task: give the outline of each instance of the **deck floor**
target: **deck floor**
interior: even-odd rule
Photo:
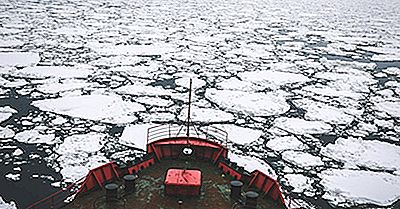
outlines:
[[[76,198],[73,202],[65,207],[67,209],[117,209],[121,208],[132,209],[168,209],[172,208],[191,209],[218,209],[243,208],[241,207],[233,207],[234,203],[229,199],[230,188],[229,190],[230,177],[224,176],[218,168],[209,162],[193,161],[188,162],[173,160],[164,160],[160,163],[158,163],[142,171],[138,175],[139,177],[136,184],[136,193],[125,195],[121,194],[121,199],[117,202],[106,205],[105,200],[105,190],[94,191]],[[192,197],[183,197],[169,196],[165,195],[164,184],[163,184],[166,172],[170,168],[175,168],[198,169],[202,171],[202,186],[200,196]],[[259,208],[283,208],[277,206],[271,201],[263,199],[259,201]],[[179,208],[178,200],[183,200],[183,205]],[[116,184],[123,184],[117,181]]]

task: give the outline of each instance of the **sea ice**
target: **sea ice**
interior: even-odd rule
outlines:
[[[394,170],[400,170],[400,147],[392,144],[375,140],[363,140],[360,138],[338,138],[334,144],[329,144],[325,147],[321,148],[321,154],[345,163],[349,167],[355,166],[366,167],[371,169]]]
[[[329,169],[329,170],[324,171],[318,176],[322,179],[321,183],[324,187],[326,192],[323,197],[331,201],[335,204],[346,206],[355,204],[370,203],[385,206],[392,204],[400,197],[400,176],[390,174],[382,172],[377,172],[358,170]]]
[[[122,100],[121,96],[113,95],[106,95],[92,94],[94,95],[70,96],[53,99],[50,99],[34,101],[32,104],[44,111],[48,111],[64,115],[86,119],[99,121],[109,123],[127,123],[135,121],[138,118],[133,114],[139,111],[143,111],[146,109],[140,104]]]
[[[46,144],[52,144],[56,143],[55,140],[55,135],[53,134],[43,134],[38,130],[32,129],[34,130],[26,130],[22,132],[17,133],[14,138],[17,141],[29,144],[37,144],[41,143]]]
[[[221,82],[217,83],[218,88],[220,88],[226,90],[246,91],[252,91],[263,90],[263,87],[262,87],[256,83],[251,83],[253,82],[240,80],[239,79],[235,77],[231,77],[233,78],[230,78]]]
[[[19,181],[20,179],[20,174],[18,173],[7,173],[5,176],[6,179],[13,181]]]
[[[277,178],[277,176],[275,172],[269,164],[257,158],[248,156],[239,155],[235,153],[229,152],[228,155],[229,159],[233,162],[235,162],[240,166],[244,167],[246,171],[252,172],[256,170],[258,170],[266,174],[275,179]]]
[[[176,50],[172,45],[166,44],[162,44],[140,45],[118,45],[104,44],[94,43],[89,45],[89,47],[93,49],[96,53],[97,52],[102,55],[128,55],[133,56],[131,55],[144,56],[153,56],[162,55],[160,56],[166,55],[172,52],[176,51]]]
[[[192,77],[192,89],[194,90],[198,89],[202,87],[206,84],[206,82],[198,78],[194,77]],[[186,87],[188,88],[189,86],[189,78],[185,77],[183,77],[175,80],[175,84],[179,86]]]
[[[285,112],[289,110],[290,106],[287,104],[284,96],[280,94],[276,93],[250,93],[238,91],[225,90],[207,89],[205,96],[212,101],[216,103],[223,108],[225,108],[228,110],[237,112],[238,111],[247,114],[258,116],[267,116],[280,114]]]
[[[374,61],[388,61],[386,62],[392,61],[390,62],[396,61],[400,61],[400,54],[380,54],[378,55],[376,54],[372,56],[371,60]]]
[[[15,150],[14,151],[12,154],[14,156],[19,156],[23,154],[24,153],[22,149],[18,148]]]
[[[280,86],[288,84],[297,83],[302,83],[306,82],[310,80],[305,76],[301,74],[290,73],[286,72],[281,72],[272,70],[268,70],[266,71],[255,71],[239,73],[238,76],[244,81],[249,81],[255,84],[260,85],[266,88],[274,89],[278,89]]]
[[[106,134],[99,133],[92,132],[85,134],[79,134],[70,136],[64,139],[64,142],[58,146],[54,151],[60,155],[57,159],[60,165],[61,169],[61,173],[64,180],[69,181],[75,181],[83,177],[87,174],[89,170],[108,162],[107,158],[100,153],[98,153],[103,146],[105,142]]]
[[[176,115],[169,112],[151,112],[149,113],[144,113],[140,115],[143,120],[145,123],[160,122],[171,122],[176,121],[175,116]]]
[[[115,91],[116,92],[120,94],[135,95],[157,96],[171,95],[173,93],[169,90],[167,90],[159,86],[155,87],[151,86],[147,86],[139,84],[135,84],[133,85],[128,85],[117,88]]]
[[[0,208],[3,209],[17,209],[17,207],[15,203],[15,202],[12,201],[8,203],[3,200],[3,199],[0,195]]]
[[[313,188],[312,184],[314,181],[314,180],[301,174],[287,174],[283,177],[286,179],[290,186],[292,186],[294,189],[290,192],[299,193],[303,193],[307,191],[312,191],[316,189],[314,188]]]
[[[17,113],[17,111],[9,106],[2,106],[4,107],[0,107],[0,122],[3,122],[9,119],[13,114]]]
[[[67,80],[63,81],[60,81],[52,83],[47,83],[39,85],[36,89],[41,92],[48,94],[54,94],[62,92],[78,90],[79,89],[84,89],[90,86],[97,86],[93,83],[90,83],[79,80]]]
[[[328,124],[321,121],[308,121],[303,119],[297,118],[292,118],[280,117],[282,118],[277,118],[274,122],[274,126],[294,134],[302,135],[307,134],[320,134],[328,132],[333,128]]]
[[[375,109],[379,111],[384,112],[394,117],[400,117],[400,102],[398,101],[383,101],[375,104]]]
[[[234,116],[232,114],[225,112],[221,110],[209,108],[204,108],[195,106],[191,106],[191,120],[195,122],[228,122],[234,120]],[[179,119],[183,121],[187,119],[188,108],[183,108],[185,109],[182,109],[178,117]]]
[[[286,161],[290,162],[300,167],[306,167],[319,166],[323,166],[324,164],[320,157],[315,156],[305,152],[289,150],[290,151],[284,151],[282,154],[282,159]]]
[[[382,71],[390,75],[400,76],[400,68],[394,67],[390,67],[385,69]]]
[[[274,150],[279,152],[287,150],[302,150],[306,148],[307,148],[307,146],[294,136],[284,136],[282,137],[276,137],[271,139],[267,142],[266,146]]]
[[[152,106],[165,107],[171,106],[173,103],[173,101],[160,98],[161,97],[154,97],[142,96],[135,99],[135,102],[137,102],[145,104]]]
[[[102,147],[104,142],[105,134],[95,133],[96,132],[92,132],[90,133],[77,135],[73,135],[68,137],[64,139],[64,142],[55,150],[59,154],[64,154],[75,153],[84,152],[86,153],[99,151]]]
[[[262,136],[263,132],[264,131],[248,128],[242,127],[232,124],[215,124],[217,125],[212,125],[214,126],[221,129],[226,131],[228,135],[228,140],[237,144],[243,144],[241,145],[252,143],[252,142],[257,140]]]
[[[0,52],[0,66],[18,66],[20,67],[33,65],[37,64],[40,60],[39,54],[38,53],[26,52]]]
[[[128,146],[132,146],[142,150],[146,150],[147,140],[147,130],[151,127],[155,126],[155,124],[147,124],[131,125],[131,124],[125,127],[121,137],[120,136],[119,141],[120,143]]]
[[[0,127],[0,139],[2,139],[11,138],[15,136],[15,132],[12,130],[6,127]]]
[[[323,121],[330,124],[350,124],[354,119],[354,115],[353,117],[350,113],[349,115],[348,112],[355,113],[354,112],[348,111],[347,112],[347,108],[339,108],[327,105],[323,103],[319,102],[315,102],[311,100],[307,99],[302,99],[304,100],[296,100],[292,102],[295,104],[299,107],[306,110],[305,119],[310,120],[318,120]]]
[[[19,76],[31,78],[37,78],[42,79],[47,77],[62,78],[85,78],[92,74],[92,67],[87,65],[78,65],[73,67],[61,66],[41,66],[27,67],[20,70],[15,71],[15,74]]]

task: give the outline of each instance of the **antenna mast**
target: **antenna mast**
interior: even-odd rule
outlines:
[[[186,132],[187,137],[189,137],[190,127],[190,122],[191,106],[191,102],[192,86],[192,80],[190,77],[189,93],[189,100],[188,109],[187,124],[187,134]]]

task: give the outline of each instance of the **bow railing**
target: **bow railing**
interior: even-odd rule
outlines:
[[[147,134],[147,144],[151,143],[158,140],[169,138],[184,137],[188,137],[187,134],[189,133],[189,137],[194,137],[208,140],[227,146],[228,135],[226,131],[220,128],[211,125],[207,126],[200,126],[199,128],[194,125],[189,126],[189,132],[187,130],[188,127],[186,125],[170,124],[161,125],[152,127],[148,129]]]

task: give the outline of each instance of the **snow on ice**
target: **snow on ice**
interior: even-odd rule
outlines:
[[[302,150],[307,148],[307,146],[294,136],[285,136],[281,137],[275,137],[271,139],[267,142],[266,146],[274,150],[279,152],[287,150]]]
[[[253,93],[225,90],[207,89],[205,96],[209,99],[217,104],[222,108],[226,109],[233,112],[237,112],[238,111],[244,114],[247,114],[255,116],[267,116],[279,114],[283,113],[289,110],[289,105],[287,104],[284,96],[280,94],[274,93]]]
[[[221,129],[226,131],[228,135],[228,140],[237,144],[249,144],[257,140],[261,137],[263,133],[261,130],[257,130],[250,128],[241,127],[233,124],[225,124],[221,125],[217,124],[216,125],[212,125],[214,126]]]
[[[70,96],[53,99],[50,99],[34,101],[32,104],[42,110],[64,115],[86,119],[118,124],[123,123],[127,123],[135,121],[137,118],[134,113],[145,110],[145,108],[140,104],[128,101],[124,101],[120,96],[114,95],[99,95],[93,94],[95,95]]]
[[[132,146],[142,150],[146,150],[147,140],[147,132],[148,128],[155,126],[155,124],[149,124],[131,125],[131,124],[125,127],[121,137],[119,138],[119,142],[128,146]]]
[[[329,132],[332,128],[330,125],[324,122],[320,121],[310,121],[298,118],[290,118],[280,117],[282,118],[277,118],[274,122],[274,126],[278,128],[282,129],[290,133],[301,135],[308,134],[320,134]]]
[[[3,106],[5,107],[0,107],[0,122],[3,122],[9,119],[13,114],[17,113],[17,111],[9,106]]]
[[[227,122],[231,121],[235,118],[232,114],[225,112],[224,111],[212,108],[203,108],[195,106],[191,106],[191,120],[197,122]],[[182,109],[178,117],[179,119],[183,121],[187,119],[188,108],[183,108],[185,109]]]
[[[321,149],[321,154],[328,156],[334,159],[339,161],[344,162],[347,167],[355,167],[353,166],[366,167],[371,169],[380,170],[400,170],[400,147],[392,144],[375,140],[364,140],[360,138],[338,138],[334,144],[329,144]]]
[[[331,169],[327,170],[318,175],[322,179],[321,182],[327,192],[323,197],[331,201],[335,204],[346,206],[364,203],[372,203],[383,206],[392,204],[394,202],[400,197],[400,176],[381,172],[365,171],[361,170]]]
[[[15,202],[12,201],[8,203],[9,202],[6,202],[0,195],[0,208],[3,209],[17,209],[17,207],[15,203]]]
[[[288,151],[284,151],[282,154],[282,159],[289,162],[294,164],[298,166],[299,167],[304,167],[323,166],[324,164],[320,157],[315,156],[308,153],[299,151],[290,150]]]
[[[75,181],[83,177],[87,174],[89,170],[108,162],[107,158],[103,156],[103,154],[99,153],[105,142],[107,135],[101,133],[91,132],[86,134],[79,134],[70,136],[64,139],[64,142],[57,147],[55,151],[59,156],[57,159],[60,165],[61,169],[60,173],[62,174],[64,180],[69,181]]]
[[[39,54],[38,53],[26,52],[0,52],[0,66],[28,66],[37,64],[40,60]]]
[[[34,130],[26,130],[22,132],[17,133],[14,138],[17,141],[29,144],[37,144],[41,143],[46,144],[52,144],[56,143],[54,134],[47,134],[41,133],[41,131],[33,129]]]

